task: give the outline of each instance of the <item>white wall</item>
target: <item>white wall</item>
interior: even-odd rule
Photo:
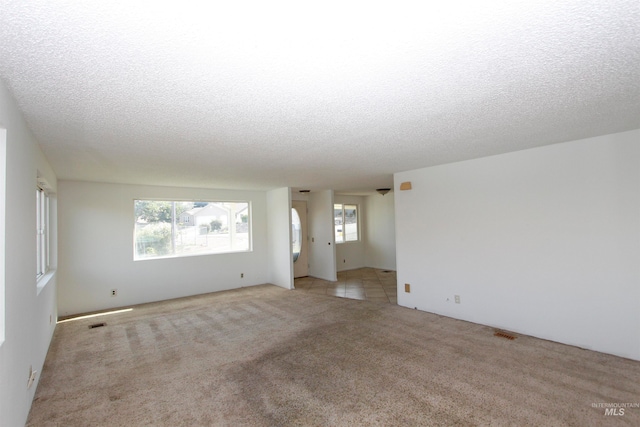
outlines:
[[[365,228],[363,224],[366,220],[366,213],[364,201],[365,197],[358,196],[338,195],[334,195],[334,203],[351,204],[356,204],[358,207],[358,221],[359,225],[358,234],[359,240],[341,243],[336,243],[336,265],[338,271],[350,270],[365,267],[365,251],[366,241],[363,234]]]
[[[0,247],[0,346],[4,343],[5,337],[5,244],[5,229],[6,223],[5,219],[6,201],[6,166],[7,162],[6,155],[6,128],[0,128],[0,239],[3,243]]]
[[[392,191],[383,196],[378,194],[369,196],[365,198],[365,212],[364,231],[363,235],[366,242],[365,251],[365,263],[367,267],[372,267],[380,269],[396,270],[396,251],[394,191]]]
[[[58,306],[61,316],[211,292],[265,283],[269,281],[267,231],[266,192],[259,192],[179,188],[59,181],[59,232],[60,236]],[[251,201],[253,251],[247,252],[133,261],[134,199],[162,199]],[[118,295],[112,298],[109,291],[118,288]]]
[[[640,360],[640,174],[640,130],[636,130],[458,163],[395,174],[395,186],[399,304],[406,306],[634,359]],[[414,190],[399,192],[399,183],[411,180]],[[404,293],[404,283],[411,283],[411,294]],[[454,304],[454,295],[461,295],[461,304]]]
[[[0,426],[20,426],[25,424],[36,387],[27,388],[29,366],[38,371],[36,382],[39,377],[55,326],[55,320],[57,316],[55,299],[57,278],[56,273],[55,196],[51,199],[52,209],[51,223],[54,227],[51,242],[53,270],[37,284],[35,271],[36,259],[35,227],[36,221],[36,177],[40,174],[56,190],[56,178],[38,145],[23,119],[12,96],[0,81],[0,128],[6,129],[6,196],[4,250],[5,271],[0,278],[4,280],[4,342],[0,343]]]
[[[306,203],[309,199],[309,193],[301,193],[298,191],[293,191],[292,189],[291,194],[291,200],[305,201]]]
[[[309,194],[309,202],[308,206],[309,212],[308,216],[309,234],[311,238],[309,245],[310,249],[309,254],[309,273],[311,276],[331,281],[337,281],[335,258],[336,260],[334,229],[333,209],[334,195],[332,190],[323,190],[321,191],[315,191]]]
[[[293,272],[291,224],[291,192],[289,188],[282,188],[268,191],[266,195],[267,211],[267,237],[269,249],[268,253],[269,281],[271,283],[289,289],[293,289]]]

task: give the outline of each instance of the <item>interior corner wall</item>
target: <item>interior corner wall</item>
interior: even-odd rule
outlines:
[[[55,228],[55,197],[52,198],[51,239],[52,270],[37,283],[36,278],[36,248],[35,235],[36,213],[36,190],[38,174],[47,180],[53,191],[57,188],[56,177],[19,111],[16,102],[0,80],[0,128],[6,129],[5,191],[1,193],[5,200],[4,220],[4,273],[0,278],[4,283],[4,341],[0,343],[0,426],[20,426],[25,424],[55,327],[56,311],[56,290],[57,274],[55,270],[56,243]],[[27,385],[30,367],[37,372],[35,385],[28,389]]]
[[[364,224],[366,220],[367,213],[364,201],[365,197],[360,196],[334,195],[334,203],[350,204],[354,204],[358,206],[358,222],[359,226],[358,233],[358,240],[341,243],[336,243],[335,247],[336,255],[336,261],[337,271],[342,271],[356,269],[365,267],[365,253],[366,241],[364,235]]]
[[[59,181],[58,186],[59,230],[59,269],[58,308],[61,316],[176,298],[261,284],[269,282],[268,264],[266,191],[240,191],[113,184],[67,181]],[[134,199],[247,201],[251,203],[252,251],[133,261]],[[116,298],[110,295],[110,289],[118,289]]]
[[[311,240],[309,243],[309,273],[311,276],[331,281],[337,281],[335,244],[333,211],[334,197],[333,190],[322,190],[309,193],[308,214],[308,219],[309,233]]]
[[[395,224],[395,208],[394,201],[396,192],[392,191],[383,196],[378,194],[367,196],[364,203],[366,213],[363,236],[366,243],[365,250],[365,266],[370,267],[387,270],[396,270],[396,247]]]
[[[290,188],[281,188],[266,192],[267,213],[268,249],[269,282],[275,285],[283,287],[287,289],[293,289],[293,272],[291,224],[291,193]]]
[[[403,284],[397,292],[400,305],[633,359],[640,359],[640,129],[473,160],[395,174],[395,199],[398,284],[411,283],[411,293],[405,293]],[[399,192],[399,184],[411,180],[413,190]],[[454,295],[460,295],[460,304],[454,302]]]
[[[7,163],[6,154],[6,129],[0,127],[0,239],[3,243],[0,247],[0,346],[4,343],[5,339],[5,258],[5,241],[6,222],[5,218],[6,204],[6,167]]]

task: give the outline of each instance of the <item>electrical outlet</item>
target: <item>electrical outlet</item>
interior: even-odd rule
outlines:
[[[244,273],[241,273],[240,277],[243,278],[244,278]]]
[[[456,304],[460,304],[460,297],[459,295],[455,295],[454,297],[455,301]]]
[[[346,263],[346,259],[343,259],[343,263]]]
[[[410,284],[406,283],[405,284],[405,293],[410,293]]]
[[[116,297],[117,295],[117,289],[112,289],[111,291],[111,295],[112,297]]]

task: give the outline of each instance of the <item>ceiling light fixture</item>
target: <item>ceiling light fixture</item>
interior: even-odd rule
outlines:
[[[389,192],[390,190],[390,188],[380,188],[375,190],[383,196]]]

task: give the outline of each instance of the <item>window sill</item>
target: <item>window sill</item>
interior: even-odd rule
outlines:
[[[196,253],[169,255],[140,258],[133,258],[134,262],[155,260],[170,259],[188,258],[212,255],[239,254],[240,253],[249,253],[253,252],[253,249],[246,250],[242,249],[239,250],[220,252]]]
[[[37,284],[37,295],[41,294],[40,293],[48,284],[55,275],[56,271],[55,269],[52,269],[48,271],[48,272],[38,279]]]

